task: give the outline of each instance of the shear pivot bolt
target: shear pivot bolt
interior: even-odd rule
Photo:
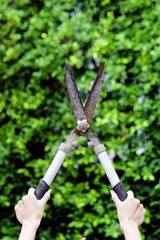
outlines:
[[[94,143],[91,141],[89,141],[88,144],[88,148],[93,148],[94,147]]]
[[[87,132],[86,131],[90,126],[87,122],[87,120],[85,119],[83,120],[78,120],[77,123],[77,129],[83,132]]]
[[[77,146],[77,142],[76,141],[72,141],[71,146],[73,148],[75,148]]]

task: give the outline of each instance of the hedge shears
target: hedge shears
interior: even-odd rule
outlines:
[[[85,136],[88,140],[88,147],[92,147],[94,151],[103,167],[106,174],[111,185],[113,189],[117,194],[120,200],[123,201],[127,198],[127,194],[122,183],[119,178],[106,151],[105,147],[94,134],[90,128],[90,124],[96,105],[98,101],[102,86],[104,77],[105,64],[103,63],[100,67],[99,71],[88,96],[84,108],[76,85],[75,79],[70,66],[66,61],[65,74],[66,83],[70,99],[72,106],[73,113],[76,120],[76,127],[71,132],[65,142],[60,144],[59,148],[54,158],[44,176],[39,182],[38,186],[35,190],[35,194],[37,199],[41,199],[45,193],[49,188],[65,159],[71,148],[75,146],[76,139],[77,139],[81,136]]]

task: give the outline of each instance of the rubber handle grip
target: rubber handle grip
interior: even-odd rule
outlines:
[[[116,193],[121,201],[123,201],[127,198],[128,194],[127,194],[126,190],[125,190],[122,182],[120,182],[115,186],[113,188],[114,192]]]
[[[43,179],[40,179],[39,183],[37,187],[38,188],[36,188],[34,193],[38,200],[42,199],[42,198],[47,191],[48,191],[50,187],[48,185]]]

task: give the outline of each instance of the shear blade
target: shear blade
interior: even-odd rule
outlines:
[[[94,82],[90,92],[87,98],[85,105],[85,107],[83,107],[77,87],[75,81],[74,76],[71,70],[70,64],[66,62],[66,79],[67,87],[71,102],[73,110],[74,115],[77,121],[86,119],[88,123],[91,121],[96,105],[98,101],[102,86],[104,77],[105,64],[103,63],[100,68],[96,78]]]
[[[66,82],[69,95],[73,110],[74,115],[77,121],[86,119],[86,117],[82,103],[80,97],[75,81],[74,76],[71,70],[70,66],[68,62],[66,62]]]
[[[90,123],[91,120],[97,103],[98,101],[101,90],[103,83],[105,67],[105,64],[103,63],[100,68],[96,78],[94,82],[91,90],[87,98],[85,105],[85,114],[87,118],[87,122]]]

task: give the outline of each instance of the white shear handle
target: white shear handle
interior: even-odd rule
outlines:
[[[57,174],[71,147],[68,145],[64,143],[62,143],[59,148],[59,149],[51,163],[48,169],[43,178],[44,179],[40,179],[39,183],[36,189],[35,190],[35,197],[36,195],[37,199],[41,199],[48,190],[55,177]]]
[[[110,183],[113,189],[116,193],[121,201],[124,201],[127,197],[127,193],[124,188],[122,183],[119,178],[114,168],[110,159],[109,158],[105,148],[103,144],[100,144],[94,148],[94,151],[100,161],[100,162],[104,169]]]

